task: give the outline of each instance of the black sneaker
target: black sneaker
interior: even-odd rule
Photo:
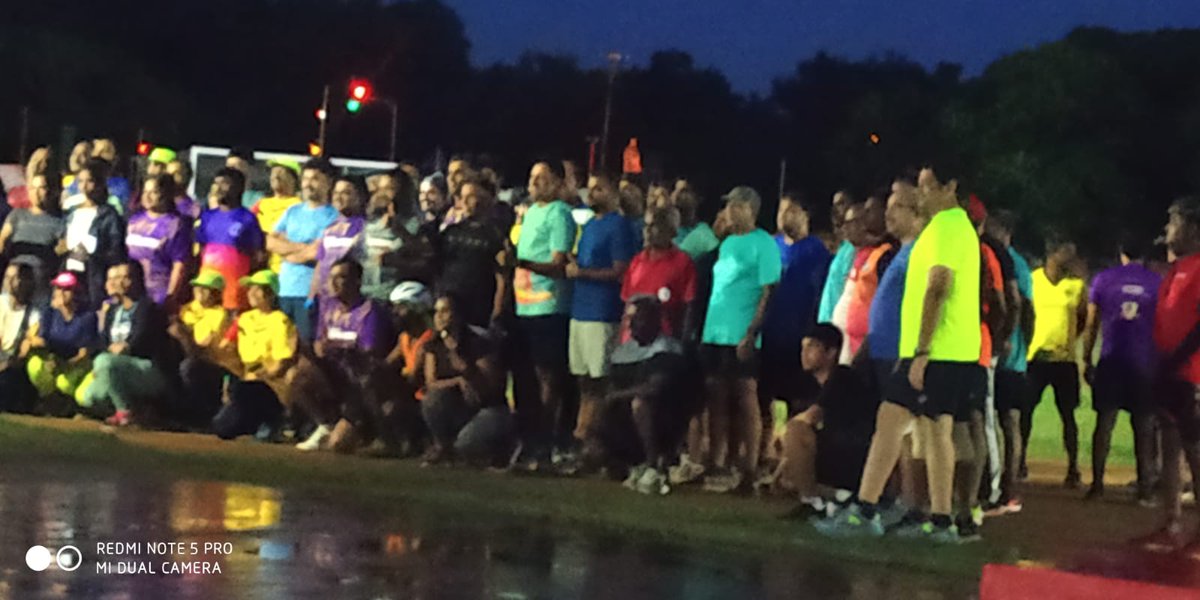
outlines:
[[[971,517],[963,517],[956,520],[959,541],[962,543],[974,542],[982,540],[980,528]]]

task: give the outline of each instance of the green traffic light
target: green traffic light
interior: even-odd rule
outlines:
[[[360,101],[353,99],[348,99],[346,102],[346,107],[347,111],[351,113],[355,113],[359,111],[362,105]]]

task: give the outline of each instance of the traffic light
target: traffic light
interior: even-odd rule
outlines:
[[[136,150],[137,155],[142,156],[147,156],[150,152],[152,148],[151,143],[144,141],[140,141],[137,145]]]
[[[373,96],[373,87],[370,82],[364,79],[351,78],[348,88],[349,97],[346,103],[347,112],[356,113],[361,109],[362,105],[370,101]]]
[[[317,120],[324,121],[327,116],[326,110],[322,108],[316,109],[314,114]]]
[[[322,155],[322,149],[320,145],[314,142],[310,142],[308,145],[308,151],[310,155],[316,157]]]

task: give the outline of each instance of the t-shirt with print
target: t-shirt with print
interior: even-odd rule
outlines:
[[[163,303],[169,291],[170,276],[175,263],[185,263],[190,257],[192,245],[192,228],[189,220],[177,214],[169,213],[153,216],[148,212],[142,212],[134,215],[129,221],[125,240],[129,257],[141,263],[145,276],[146,293],[157,304]]]
[[[258,201],[251,210],[255,214],[261,229],[266,234],[273,232],[277,223],[282,219],[286,211],[291,207],[300,203],[300,198],[296,196],[267,196]],[[272,253],[269,259],[269,268],[278,274],[283,262],[279,255]]]
[[[341,301],[333,300],[327,309],[322,310],[318,324],[317,339],[323,342],[327,349],[341,352],[362,351],[368,354],[384,355],[391,350],[388,328],[388,316],[383,308],[371,300],[363,297],[354,306],[345,306]]]
[[[1200,253],[1178,258],[1161,282],[1154,320],[1154,340],[1160,356],[1165,358],[1173,355],[1200,322]],[[1176,375],[1184,381],[1200,386],[1200,352],[1194,352],[1190,357],[1186,357]]]
[[[276,224],[273,231],[282,234],[291,242],[301,244],[309,244],[318,240],[326,229],[338,218],[338,211],[329,204],[314,206],[307,203],[299,203],[288,208],[281,219]],[[309,295],[315,270],[315,263],[295,263],[283,260],[280,270],[280,298],[303,298]]]
[[[1079,311],[1085,292],[1085,284],[1080,278],[1064,277],[1056,283],[1051,283],[1043,267],[1032,272],[1033,290],[1033,305],[1036,316],[1032,338],[1027,356],[1029,360],[1035,360],[1056,362],[1073,361],[1078,337]]]
[[[680,226],[675,239],[676,246],[694,260],[699,257],[719,248],[720,242],[708,224],[703,222],[699,222],[691,227]]]
[[[394,266],[385,265],[383,259],[387,255],[398,251],[404,246],[404,238],[396,232],[386,218],[379,218],[368,222],[365,226],[365,249],[366,257],[363,263],[363,293],[372,298],[383,301],[388,299],[391,291],[402,281],[399,270]],[[417,235],[421,222],[414,216],[403,221],[402,227],[409,235]]]
[[[221,335],[227,331],[229,323],[230,314],[223,306],[205,307],[198,300],[194,300],[180,309],[180,321],[191,330],[194,342],[198,345],[203,347],[219,340]]]
[[[252,257],[264,248],[264,237],[253,214],[244,208],[238,207],[233,209],[210,209],[203,212],[195,234],[196,242],[203,247],[201,254],[201,269],[211,269],[222,275],[226,284],[223,297],[223,305],[230,310],[240,309],[244,303],[244,295],[238,280],[249,274]]]
[[[109,329],[109,340],[114,344],[127,342],[132,332],[132,319],[133,309],[125,307],[123,303],[118,303],[110,308],[109,317],[112,321],[112,325]]]
[[[247,371],[251,372],[292,358],[296,353],[297,335],[295,326],[281,310],[266,312],[256,309],[251,309],[239,315],[228,333],[227,340],[236,341],[238,354]]]
[[[953,272],[952,282],[944,304],[941,319],[936,327],[928,350],[930,361],[978,363],[982,346],[981,333],[981,274],[980,243],[975,229],[964,210],[956,207],[938,212],[930,221],[915,242],[910,254],[901,311],[900,358],[912,358],[916,353],[930,271],[936,267],[944,267]]]
[[[718,258],[713,268],[713,286],[702,336],[702,343],[735,347],[744,338],[757,310],[764,286],[773,285],[779,282],[782,270],[780,254],[773,238],[763,230],[757,229],[749,233],[729,236],[721,243]]]
[[[1006,251],[1012,260],[1014,274],[1017,284],[1019,294],[1026,306],[1025,310],[1030,311],[1033,290],[1032,273],[1027,261],[1010,245]],[[1020,373],[1024,373],[1027,369],[1027,354],[1029,341],[1019,322],[1011,337],[1011,350],[1001,365],[1004,369]]]
[[[899,346],[901,323],[901,307],[904,295],[908,262],[915,242],[904,243],[881,277],[870,310],[867,340],[870,357],[875,360],[897,360],[899,356]]]
[[[1093,280],[1088,302],[1098,307],[1102,328],[1102,339],[1101,360],[1113,360],[1139,368],[1142,373],[1149,374],[1154,363],[1153,323],[1161,280],[1159,275],[1139,264],[1132,263],[1101,271]]]
[[[437,239],[437,254],[440,267],[436,288],[440,291],[453,294],[459,298],[464,318],[469,324],[488,327],[493,310],[496,291],[496,275],[500,268],[496,257],[505,247],[503,232],[489,219],[471,218],[447,227]]]
[[[535,203],[527,209],[523,219],[517,250],[517,259],[539,263],[551,263],[555,253],[569,254],[574,244],[575,226],[569,206],[560,199],[546,204]],[[568,313],[570,309],[571,284],[568,280],[546,277],[524,268],[517,268],[514,275],[514,290],[517,316],[529,317]]]
[[[321,237],[317,253],[316,281],[318,297],[327,297],[331,294],[328,287],[330,275],[333,265],[344,258],[350,258],[361,264],[365,257],[365,223],[363,217],[353,216],[338,216],[334,223],[327,228]]]
[[[682,334],[684,316],[687,306],[696,299],[697,276],[694,264],[687,254],[673,246],[665,250],[646,249],[634,256],[629,265],[622,283],[620,300],[627,302],[636,295],[649,295],[658,299],[663,305],[663,333],[678,339]]]
[[[637,251],[636,241],[632,238],[630,221],[616,212],[608,212],[587,222],[583,227],[578,246],[577,264],[582,269],[609,269],[617,262],[628,263]],[[616,323],[621,320],[623,306],[620,295],[621,285],[619,281],[599,281],[578,277],[574,282],[571,317],[579,321]]]

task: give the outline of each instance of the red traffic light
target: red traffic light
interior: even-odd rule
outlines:
[[[152,148],[151,144],[144,141],[137,143],[136,152],[139,156],[145,156],[149,154]]]
[[[349,94],[351,99],[364,103],[368,101],[373,96],[373,88],[369,81],[362,79],[351,79],[349,86]]]

